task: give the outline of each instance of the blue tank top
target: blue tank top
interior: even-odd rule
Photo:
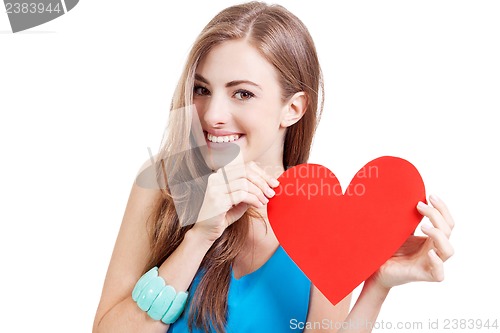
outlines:
[[[228,311],[226,333],[252,333],[257,332],[266,333],[297,332],[297,326],[292,323],[306,322],[308,310],[311,282],[292,260],[280,245],[268,261],[255,271],[238,279],[234,277],[232,269],[228,297]],[[189,333],[188,324],[189,308],[192,297],[201,277],[199,270],[193,281],[190,289],[188,302],[183,313],[175,323],[171,324],[168,333]],[[202,329],[193,328],[193,333],[203,333]],[[216,332],[212,328],[211,332]]]

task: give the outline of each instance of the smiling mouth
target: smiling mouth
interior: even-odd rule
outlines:
[[[205,137],[208,142],[217,144],[224,143],[234,142],[238,140],[243,136],[245,135],[241,134],[236,134],[221,136],[216,136],[211,134],[207,132],[205,132]]]

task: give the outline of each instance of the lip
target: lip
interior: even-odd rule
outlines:
[[[208,133],[215,136],[221,136],[238,135],[243,135],[242,133],[226,131],[222,130],[209,130],[211,131],[204,130],[205,135]]]
[[[242,137],[244,137],[244,134],[235,132],[221,131],[213,131],[207,132],[209,131],[204,131],[204,135],[207,145],[212,148],[221,147],[230,143],[235,143],[241,140]],[[239,135],[238,139],[233,141],[227,142],[225,142],[215,143],[209,140],[208,139],[207,134],[209,133],[215,136],[224,136],[235,135]]]

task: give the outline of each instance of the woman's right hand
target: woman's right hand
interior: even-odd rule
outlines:
[[[202,206],[201,206],[197,221],[192,230],[200,233],[208,240],[212,242],[219,238],[227,227],[240,218],[249,207],[252,206],[258,209],[263,207],[275,193],[273,188],[278,186],[279,182],[273,177],[269,175],[253,161],[244,164],[232,165],[228,165],[219,169],[208,178],[208,182]]]

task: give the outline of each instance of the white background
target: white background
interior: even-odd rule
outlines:
[[[140,165],[148,158],[147,146],[156,152],[163,132],[172,93],[191,43],[211,17],[234,1],[180,1],[173,4],[166,1],[83,1],[65,16],[22,33],[12,34],[6,13],[0,12],[0,143],[2,158],[0,177],[0,238],[1,272],[0,332],[90,332],[107,267],[133,180]],[[379,322],[421,322],[424,329],[408,331],[430,332],[427,321],[439,319],[441,328],[445,319],[498,319],[499,277],[499,172],[500,50],[500,4],[496,1],[333,1],[326,9],[324,1],[280,1],[306,23],[318,47],[326,83],[326,105],[310,162],[321,163],[334,171],[345,188],[356,171],[373,158],[383,155],[397,155],[410,161],[420,170],[429,193],[437,194],[447,202],[457,222],[452,238],[457,254],[446,263],[446,280],[440,284],[416,283],[393,289],[379,315]]]

